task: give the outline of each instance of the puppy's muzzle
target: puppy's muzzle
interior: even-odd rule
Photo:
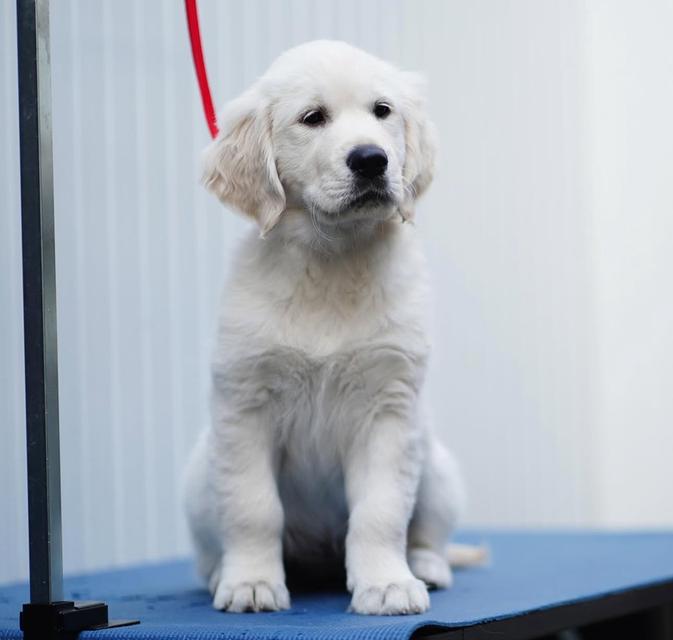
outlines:
[[[347,156],[346,163],[350,170],[359,178],[369,180],[374,180],[380,177],[385,173],[388,163],[388,157],[383,149],[375,145],[369,144],[355,146]]]

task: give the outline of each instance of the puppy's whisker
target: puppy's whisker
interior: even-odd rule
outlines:
[[[403,176],[401,176],[404,190],[408,193],[408,195],[415,199],[417,196],[416,188],[413,183]]]
[[[329,243],[333,241],[333,238],[322,229],[319,222],[317,214],[317,209],[315,205],[311,204],[309,207],[309,211],[312,225],[317,235],[318,244],[321,244],[320,240],[323,240]]]

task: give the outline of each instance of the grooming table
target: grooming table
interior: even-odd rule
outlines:
[[[492,553],[489,566],[456,571],[454,588],[432,593],[430,611],[421,615],[386,617],[353,615],[346,612],[350,597],[345,591],[325,590],[292,594],[292,609],[284,612],[249,614],[228,614],[212,610],[209,595],[198,582],[190,561],[177,561],[75,577],[66,580],[66,594],[74,600],[106,599],[112,618],[140,618],[141,625],[81,633],[82,640],[179,640],[390,640],[425,637],[447,640],[458,638],[534,638],[563,629],[591,625],[581,638],[672,638],[673,586],[673,533],[487,533],[462,535],[460,541],[486,543]],[[19,639],[18,614],[22,603],[28,600],[27,584],[0,588],[0,640]],[[620,617],[617,624],[608,622]]]

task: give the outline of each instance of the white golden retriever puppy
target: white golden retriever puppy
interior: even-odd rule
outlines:
[[[309,568],[344,561],[352,611],[365,614],[421,613],[429,607],[428,587],[448,587],[452,581],[446,547],[462,503],[462,487],[452,458],[430,431],[421,398],[429,348],[426,330],[426,267],[412,220],[416,200],[431,182],[435,154],[434,131],[425,114],[419,79],[345,43],[317,40],[285,52],[254,85],[224,108],[220,133],[205,154],[204,184],[223,202],[250,216],[260,228],[241,244],[224,294],[212,372],[212,425],[200,439],[192,455],[186,476],[186,506],[200,571],[210,586],[214,608],[230,611],[286,609],[291,604],[285,582],[284,560]]]

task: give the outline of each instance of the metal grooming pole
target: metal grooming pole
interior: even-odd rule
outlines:
[[[30,574],[31,603],[46,603],[62,599],[62,563],[57,346],[53,183],[48,1],[28,2],[19,0],[17,4],[22,228],[26,411]]]
[[[133,624],[138,621],[109,622],[107,604],[100,602],[76,602],[63,600],[58,388],[57,330],[54,227],[49,10],[49,0],[17,0],[17,29],[22,229],[25,375],[29,538],[30,580],[30,604],[25,604],[20,615],[20,625],[26,640],[73,639],[83,629]]]

